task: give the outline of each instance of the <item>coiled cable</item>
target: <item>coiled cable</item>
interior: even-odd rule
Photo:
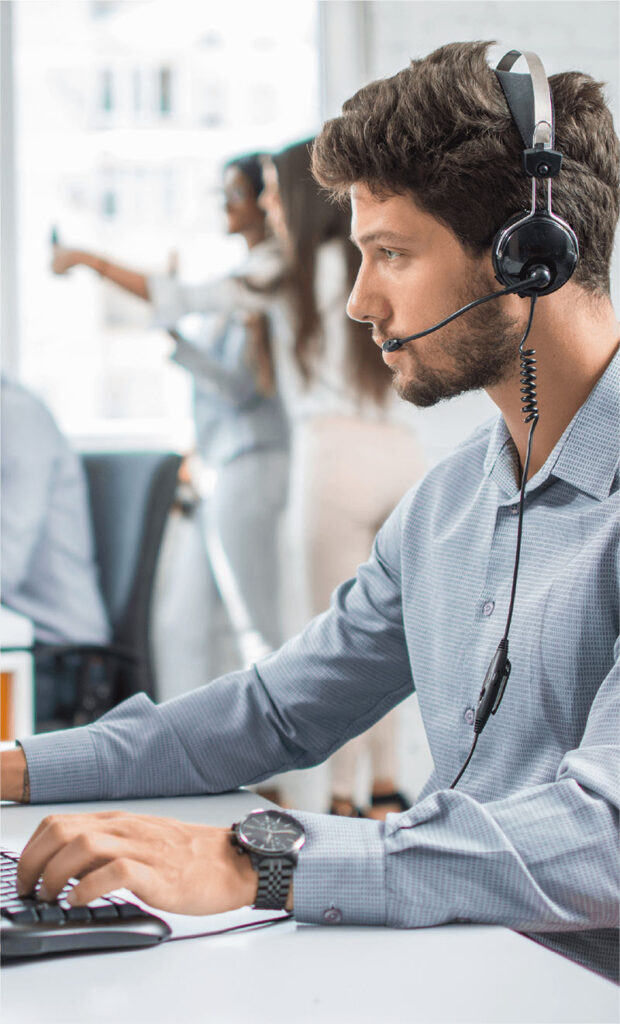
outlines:
[[[454,789],[464,773],[473,755],[478,739],[490,715],[496,713],[502,698],[511,668],[508,656],[508,638],[514,607],[520,559],[525,492],[529,469],[533,437],[539,418],[536,387],[536,367],[535,350],[524,348],[532,326],[537,296],[532,294],[528,321],[519,346],[522,408],[525,423],[531,422],[520,484],[517,538],[510,600],[504,633],[488,669],[478,701],[472,745],[466,759],[449,788]]]

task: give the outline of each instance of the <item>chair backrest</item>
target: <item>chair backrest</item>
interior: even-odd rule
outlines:
[[[131,649],[140,659],[140,666],[126,690],[132,693],[142,688],[152,693],[152,677],[149,644],[149,617],[156,563],[167,518],[174,498],[181,456],[175,453],[146,451],[130,452],[113,452],[83,453],[82,458],[88,482],[96,556],[100,574],[100,584],[112,627],[112,643]]]

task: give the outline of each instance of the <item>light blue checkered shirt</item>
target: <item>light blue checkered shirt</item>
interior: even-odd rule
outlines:
[[[414,808],[381,822],[297,813],[308,834],[295,875],[295,914],[300,921],[418,927],[462,919],[504,925],[530,934],[581,962],[612,975],[617,968],[618,880],[617,838],[619,706],[618,629],[618,469],[620,356],[616,357],[527,489],[520,577],[510,640],[512,671],[502,705],[481,736],[472,761],[455,792],[447,789],[473,742],[471,717],[486,669],[504,629],[510,591],[518,519],[514,448],[502,418],[481,428],[405,497],[378,534],[371,559],[334,593],[331,607],[299,636],[251,670],[228,675],[203,688],[159,706],[139,694],[91,726],[24,740],[34,802],[214,792],[261,780],[283,770],[315,765],[416,689],[436,768]]]

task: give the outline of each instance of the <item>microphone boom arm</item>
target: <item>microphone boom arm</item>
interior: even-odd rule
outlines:
[[[426,336],[440,329],[470,310],[488,301],[513,293],[522,293],[523,297],[547,286],[551,277],[548,268],[543,265],[532,267],[528,280],[519,283],[488,294],[473,301],[428,329],[401,339],[396,338],[390,339],[381,345],[382,351],[387,352],[397,351],[407,343]]]

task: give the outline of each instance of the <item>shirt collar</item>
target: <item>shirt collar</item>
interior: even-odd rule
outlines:
[[[566,429],[543,466],[528,484],[528,492],[549,481],[550,476],[561,480],[601,501],[608,496],[618,468],[620,428],[620,352],[618,352]],[[504,420],[501,415],[497,420],[491,434],[484,464],[485,471],[508,498],[512,499],[518,490],[515,477],[516,449]]]

